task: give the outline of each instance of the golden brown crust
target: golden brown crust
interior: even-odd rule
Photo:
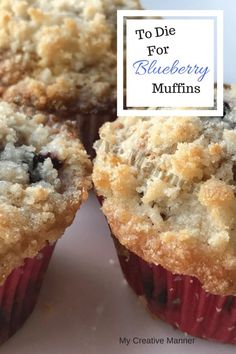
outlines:
[[[34,257],[47,242],[54,242],[60,237],[71,223],[80,205],[87,197],[91,183],[90,178],[91,164],[85,151],[78,139],[76,138],[77,134],[71,122],[60,124],[52,120],[50,116],[43,114],[26,115],[18,110],[16,106],[1,102],[0,107],[0,231],[0,282],[4,280],[13,269],[22,264],[25,257]]]
[[[225,295],[236,295],[236,134],[236,103],[235,86],[225,87],[224,118],[215,117],[205,118],[192,117],[166,118],[157,117],[143,118],[133,117],[121,118],[113,123],[106,123],[100,130],[101,140],[95,144],[97,155],[94,166],[93,179],[97,192],[104,197],[103,210],[114,234],[123,245],[150,263],[160,264],[172,272],[195,276],[200,280],[206,290],[214,294]]]
[[[0,93],[4,99],[21,105],[25,104],[33,106],[37,109],[60,113],[82,110],[86,112],[94,107],[103,107],[110,102],[115,102],[116,96],[116,9],[140,9],[139,0],[90,0],[86,1],[78,0],[59,1],[55,0],[1,0],[0,5],[0,72],[1,76],[0,85]]]

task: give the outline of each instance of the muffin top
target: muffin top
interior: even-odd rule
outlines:
[[[71,224],[75,214],[81,203],[87,196],[87,191],[90,186],[90,176],[91,164],[81,144],[77,138],[72,123],[59,124],[50,120],[50,116],[39,114],[30,117],[24,113],[17,111],[16,107],[7,103],[1,102],[0,107],[0,283],[16,267],[20,265],[26,257],[33,257],[47,242],[52,242],[56,240],[63,234],[66,227]]]
[[[236,128],[236,86],[227,86],[224,93],[224,117],[150,117],[146,118],[130,117],[120,118],[113,123],[106,123],[100,130],[100,139],[95,145],[97,153],[93,175],[94,183],[98,193],[104,199],[103,210],[115,235],[123,245],[150,263],[160,264],[172,272],[195,276],[200,280],[206,290],[215,294],[236,295]]]
[[[116,96],[116,9],[139,9],[138,0],[7,0],[1,0],[0,5],[0,93],[5,99],[21,105],[26,104],[40,110],[45,109],[55,113],[68,113],[79,110],[86,111],[107,105],[115,100]]]

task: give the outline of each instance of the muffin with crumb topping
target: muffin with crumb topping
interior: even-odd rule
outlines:
[[[102,208],[113,234],[123,272],[129,283],[138,295],[144,299],[149,310],[155,315],[183,331],[196,336],[236,344],[236,177],[236,93],[235,86],[226,86],[224,94],[224,117],[152,117],[144,118],[132,117],[120,118],[112,123],[107,123],[100,129],[100,139],[95,145],[97,153],[93,174],[93,180],[98,194],[102,199]]]
[[[70,122],[61,124],[53,121],[51,116],[43,114],[27,115],[19,111],[18,107],[1,101],[0,106],[0,300],[0,342],[4,341],[19,328],[32,311],[37,299],[41,284],[56,242],[72,222],[80,205],[87,197],[90,186],[91,163],[83,147],[77,138],[74,125]]]
[[[43,110],[67,118],[76,120],[80,128],[82,140],[87,150],[92,154],[92,144],[97,134],[98,128],[104,121],[116,119],[116,9],[140,9],[138,0],[90,0],[86,1],[78,0],[1,0],[0,5],[0,94],[5,100],[30,107],[34,110]]]

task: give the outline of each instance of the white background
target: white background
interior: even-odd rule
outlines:
[[[142,0],[143,6],[148,9],[173,10],[224,10],[224,74],[225,82],[231,83],[232,82],[236,82],[236,70],[235,66],[236,52],[235,36],[236,26],[236,4],[235,0],[169,0]]]
[[[11,339],[1,347],[0,354],[144,354],[198,354],[235,354],[236,346],[218,344],[196,339],[195,345],[161,346],[152,345],[121,347],[118,343],[119,336],[164,337],[169,336],[182,337],[181,333],[160,321],[152,319],[138,302],[136,297],[128,287],[124,285],[114,250],[104,218],[99,210],[99,206],[95,198],[91,197],[79,212],[74,224],[66,233],[57,246],[41,293],[39,302],[34,312],[22,329]],[[236,60],[236,47],[235,43],[236,23],[236,5],[235,0],[197,0],[162,0],[146,0],[142,2],[150,9],[225,9],[225,77],[227,82],[236,82],[236,71],[234,67]]]

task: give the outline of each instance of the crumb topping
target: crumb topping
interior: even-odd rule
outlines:
[[[74,111],[79,107],[84,110],[88,109],[88,101],[92,107],[102,105],[108,100],[115,100],[116,94],[116,9],[139,9],[138,0],[90,0],[86,1],[80,0],[1,0],[0,5],[0,92],[6,100],[14,101],[15,103],[32,105],[38,109],[48,109],[63,112],[69,109]]]
[[[106,123],[100,130],[100,139],[95,145],[97,153],[93,175],[94,183],[98,193],[104,197],[103,209],[114,233],[122,244],[149,262],[162,265],[172,272],[197,276],[206,290],[218,294],[236,294],[236,124],[236,86],[226,87],[224,94],[224,117],[153,117],[143,118],[133,117],[119,118],[115,123]]]
[[[73,129],[72,123],[59,124],[51,122],[48,116],[41,114],[28,116],[7,103],[1,102],[0,107],[0,231],[0,281],[4,280],[11,270],[22,263],[25,257],[33,257],[44,246],[45,242],[55,242],[64,232],[66,227],[70,225],[82,201],[86,199],[88,190],[90,186],[90,176],[91,164]]]

